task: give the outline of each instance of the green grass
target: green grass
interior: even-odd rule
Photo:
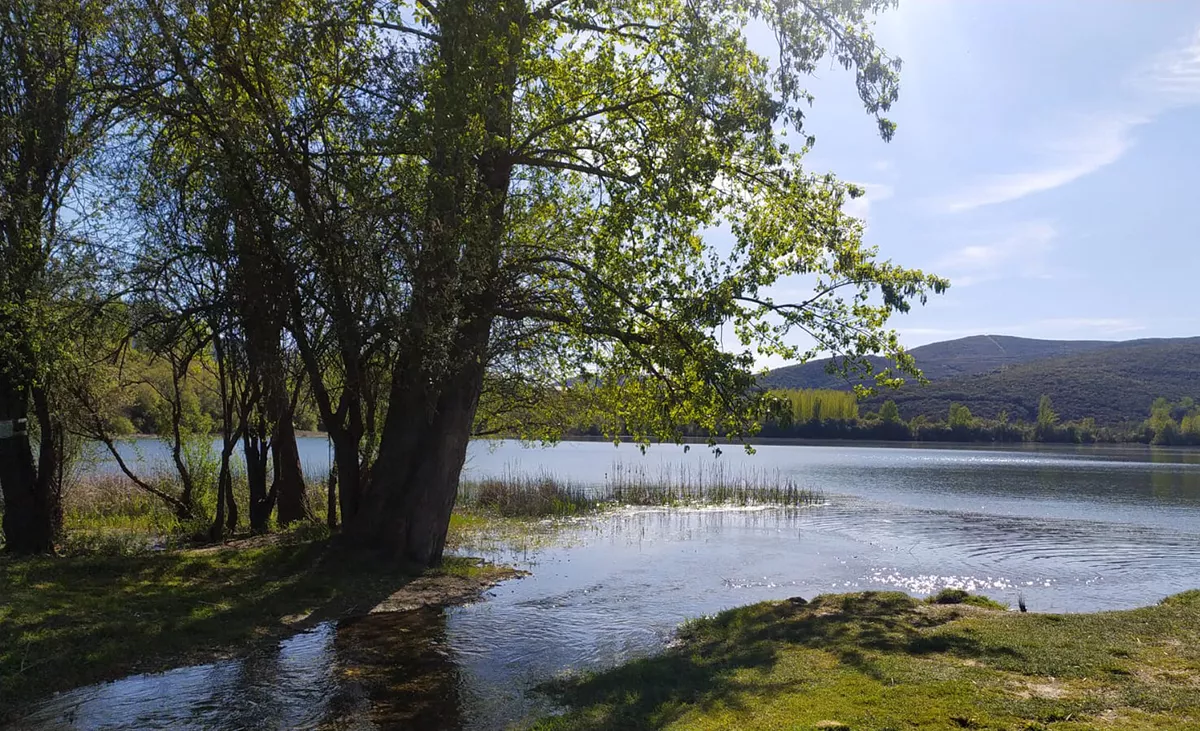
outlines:
[[[1200,729],[1200,590],[1167,599],[1159,605],[1130,611],[1066,615],[1006,613],[962,603],[923,602],[895,592],[822,596],[806,604],[791,601],[755,604],[689,623],[681,629],[678,644],[659,656],[635,661],[607,672],[557,681],[545,689],[567,706],[566,714],[541,720],[537,729],[856,729],[1052,729],[1062,731],[1093,729]]]
[[[303,540],[300,534],[264,541],[258,546],[87,557],[15,559],[0,556],[0,721],[31,700],[56,691],[132,673],[151,671],[240,651],[255,643],[277,639],[311,623],[367,610],[422,574],[369,556],[349,553],[324,541]],[[469,559],[451,558],[434,574],[481,582],[506,570]]]

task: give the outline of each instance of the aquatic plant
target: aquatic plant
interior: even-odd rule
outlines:
[[[705,468],[672,468],[664,465],[655,475],[640,467],[633,468],[618,463],[606,474],[602,485],[589,487],[561,480],[549,474],[525,475],[509,472],[500,477],[467,482],[460,487],[458,506],[467,509],[479,509],[505,517],[566,517],[622,506],[662,507],[731,506],[741,507],[756,506],[798,507],[820,503],[823,499],[820,493],[800,486],[794,479],[777,471],[755,470],[732,471],[721,465]]]

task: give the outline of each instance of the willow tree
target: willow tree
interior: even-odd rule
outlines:
[[[753,374],[756,357],[772,355],[799,360],[825,350],[856,359],[880,351],[912,369],[886,319],[945,286],[944,280],[881,260],[862,242],[862,225],[842,212],[856,188],[804,170],[802,156],[812,142],[803,124],[811,101],[803,80],[826,57],[850,69],[863,103],[886,140],[895,128],[883,115],[898,96],[897,63],[877,47],[870,33],[870,16],[891,2],[838,0],[418,0],[413,5],[378,5],[371,19],[406,62],[390,72],[419,90],[412,103],[394,109],[391,134],[378,145],[411,161],[423,191],[409,217],[411,229],[394,243],[404,251],[410,289],[396,338],[400,344],[377,462],[349,534],[419,564],[439,561],[469,437],[498,364],[556,402],[568,384],[611,431],[622,429],[642,440],[679,438],[685,426],[736,437],[752,432],[760,409]],[[770,287],[792,276],[812,288],[811,296],[795,302],[774,299]],[[774,35],[776,52],[770,58],[752,50],[747,35],[755,27]],[[723,227],[733,239],[728,251],[710,244],[709,234]],[[737,339],[732,350],[720,338],[726,329]]]

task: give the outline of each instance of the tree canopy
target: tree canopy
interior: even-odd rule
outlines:
[[[767,356],[796,361],[831,352],[852,368],[877,352],[914,371],[887,318],[947,286],[943,279],[881,259],[844,205],[862,189],[805,168],[804,157],[814,142],[805,124],[813,100],[804,81],[826,58],[846,68],[885,141],[896,131],[885,115],[897,96],[899,63],[875,44],[869,25],[888,0],[605,0],[416,0],[410,3],[381,0],[123,0],[121,7],[122,122],[109,136],[123,164],[95,177],[117,212],[136,222],[121,243],[137,274],[119,299],[136,336],[114,338],[107,359],[136,339],[173,364],[177,394],[195,358],[210,358],[218,377],[225,459],[240,439],[249,456],[275,453],[273,489],[259,491],[264,505],[304,492],[290,427],[298,393],[310,393],[334,445],[341,518],[348,537],[422,564],[438,561],[469,437],[498,432],[551,441],[563,434],[565,402],[612,435],[627,433],[642,441],[679,439],[686,430],[742,438],[757,429],[764,394],[756,385],[755,364]],[[798,302],[778,299],[772,287],[786,281],[812,290]],[[769,55],[751,48],[750,30],[767,29],[777,43]],[[728,233],[728,248],[711,243],[717,230]],[[303,504],[294,504],[288,519],[303,518]]]

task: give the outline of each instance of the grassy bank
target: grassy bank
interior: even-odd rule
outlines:
[[[0,556],[0,722],[26,703],[55,691],[138,672],[152,671],[240,652],[254,644],[274,640],[322,620],[365,612],[384,601],[406,608],[425,603],[445,603],[472,599],[495,580],[513,575],[510,570],[467,559],[449,559],[439,571],[419,572],[332,547],[327,541],[272,536],[231,547],[164,551],[146,554],[14,560]]]
[[[557,682],[550,689],[569,709],[565,715],[542,721],[541,729],[669,728],[674,729],[997,729],[1200,729],[1200,590],[1171,597],[1158,605],[1130,611],[1066,615],[1008,613],[974,605],[922,602],[896,592],[822,596],[808,603],[787,601],[756,604],[690,623],[681,629],[679,643],[660,656],[639,660],[604,673]]]

